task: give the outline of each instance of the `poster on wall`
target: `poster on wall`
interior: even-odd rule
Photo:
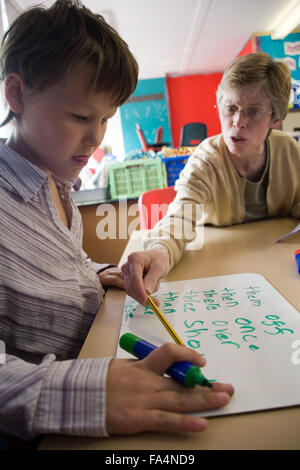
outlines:
[[[295,32],[288,35],[283,39],[273,40],[269,34],[261,35],[256,35],[255,38],[256,50],[266,52],[276,59],[283,61],[289,68],[291,72],[292,84],[292,89],[289,108],[294,109],[300,109],[300,32]]]
[[[154,79],[147,79],[139,80],[137,87],[134,93],[125,104],[120,107],[125,153],[128,154],[142,148],[142,146],[138,131],[142,132],[145,140],[149,145],[162,142],[171,144],[171,136],[167,96],[165,78],[156,78]]]

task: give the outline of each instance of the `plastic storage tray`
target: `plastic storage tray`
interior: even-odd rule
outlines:
[[[174,186],[175,182],[178,178],[181,171],[184,167],[190,155],[185,155],[183,156],[178,156],[172,157],[162,158],[162,160],[165,166],[167,181],[167,185],[170,186]]]
[[[164,187],[164,176],[161,158],[149,158],[151,159],[128,161],[111,164],[109,167],[109,176],[110,194],[112,199],[127,198],[135,198],[145,191],[152,189],[160,188]]]

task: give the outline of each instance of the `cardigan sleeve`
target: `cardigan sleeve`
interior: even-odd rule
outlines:
[[[299,219],[300,217],[300,182],[299,178],[300,170],[300,147],[296,140],[281,131],[276,130],[272,130],[269,140],[270,148],[270,162],[269,183],[267,193],[268,212],[270,217],[292,216]]]
[[[170,269],[174,266],[182,256],[185,246],[195,238],[197,232],[195,226],[210,223],[217,225],[230,225],[233,221],[242,221],[243,209],[240,199],[243,189],[236,181],[236,173],[231,162],[225,155],[225,147],[221,134],[203,141],[189,158],[186,165],[175,184],[176,196],[174,200],[169,206],[167,214],[154,228],[145,235],[144,248],[149,249],[156,243],[160,243],[168,248],[170,255]],[[234,198],[234,219],[232,219],[232,202]]]
[[[204,220],[204,214],[205,204],[209,204],[210,200],[210,187],[209,180],[210,164],[198,158],[197,154],[190,157],[187,163],[175,185],[176,195],[175,199],[169,206],[166,216],[157,223],[154,229],[149,231],[145,236],[144,245],[145,250],[151,248],[154,244],[159,243],[167,247],[170,254],[170,269],[178,262],[182,255],[186,244],[192,241],[196,235],[196,224],[201,224]]]

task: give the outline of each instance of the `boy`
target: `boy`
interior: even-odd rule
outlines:
[[[4,38],[0,58],[1,76],[9,112],[4,124],[13,121],[12,133],[0,150],[0,196],[1,218],[0,245],[0,336],[6,347],[6,364],[0,365],[0,430],[29,440],[43,433],[106,436],[110,433],[132,433],[146,430],[201,431],[207,426],[206,419],[180,414],[186,412],[224,406],[233,392],[231,385],[214,384],[212,390],[187,390],[162,375],[174,361],[189,360],[203,367],[205,361],[195,351],[173,345],[165,345],[142,361],[131,361],[108,358],[75,360],[103,298],[103,284],[123,286],[119,270],[109,271],[109,267],[92,263],[82,250],[82,231],[80,215],[69,195],[71,187],[79,188],[78,173],[102,141],[108,120],[135,89],[138,70],[136,62],[126,44],[104,20],[75,1],[59,0],[49,9],[36,7],[23,14],[14,22]]]

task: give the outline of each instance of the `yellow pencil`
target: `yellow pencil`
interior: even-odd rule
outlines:
[[[172,337],[176,343],[180,345],[185,346],[183,342],[175,332],[172,327],[167,320],[160,311],[155,303],[148,294],[147,296],[149,306],[150,305],[154,312],[162,323],[166,329]]]

